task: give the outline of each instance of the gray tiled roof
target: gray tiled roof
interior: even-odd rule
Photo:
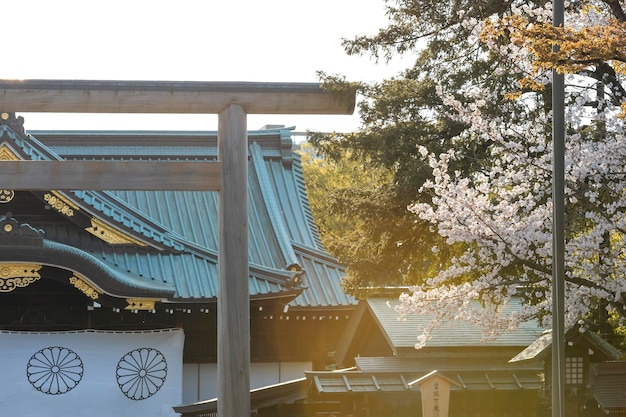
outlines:
[[[447,347],[454,346],[459,347],[497,346],[518,346],[525,347],[532,343],[540,336],[544,329],[540,327],[536,322],[530,321],[521,324],[517,329],[503,333],[493,340],[484,341],[481,329],[471,323],[462,321],[455,321],[436,328],[432,333],[432,338],[427,341],[426,347]],[[368,305],[394,349],[414,349],[418,336],[423,332],[419,330],[431,322],[431,316],[414,314],[407,316],[404,321],[398,320],[398,315],[392,307],[398,300],[377,298],[367,300]],[[513,301],[507,308],[515,309],[520,307]]]
[[[368,357],[362,356],[355,358],[356,367],[361,371],[368,372],[400,372],[425,373],[435,369],[442,372],[450,372],[454,373],[460,370],[471,371],[481,371],[520,370],[522,369],[537,372],[543,372],[543,365],[541,361],[531,361],[523,363],[512,364],[508,362],[506,357],[498,357],[488,353],[481,356],[473,355],[470,360],[469,356],[451,357],[445,354],[437,356],[433,355],[424,355],[424,357],[402,358],[392,356],[388,357]]]
[[[591,365],[591,381],[593,397],[597,402],[599,407],[607,414],[619,413],[622,414],[626,412],[626,396],[624,392],[626,385],[626,362],[622,361],[603,362]]]

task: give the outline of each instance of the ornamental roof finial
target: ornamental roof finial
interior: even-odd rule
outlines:
[[[14,112],[0,112],[0,126],[4,125],[8,125],[10,127],[15,131],[20,134],[25,135],[24,124],[24,118],[21,116],[16,116]]]

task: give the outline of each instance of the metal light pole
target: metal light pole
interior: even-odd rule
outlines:
[[[564,156],[565,152],[564,95],[564,76],[553,69],[552,100],[553,169],[553,262],[552,285],[552,375],[552,417],[564,417],[564,408],[565,352],[564,308],[564,261],[565,247],[564,224]],[[564,11],[563,0],[553,0],[553,25],[558,27],[564,25]],[[555,45],[553,51],[558,52],[559,46]]]

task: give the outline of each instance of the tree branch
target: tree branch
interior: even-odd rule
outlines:
[[[594,71],[586,71],[582,74],[604,83],[610,83],[614,86],[613,89],[616,94],[612,96],[614,105],[619,105],[623,102],[618,98],[626,99],[626,92],[613,67],[605,62],[598,62]]]
[[[623,9],[621,5],[619,0],[602,0],[603,2],[609,6],[615,18],[621,22],[626,22],[626,14]]]

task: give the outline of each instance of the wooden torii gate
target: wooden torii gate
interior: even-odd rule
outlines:
[[[248,231],[247,114],[352,114],[355,106],[356,91],[340,95],[328,93],[317,83],[194,82],[146,81],[46,80],[0,80],[0,112],[151,113],[218,114],[218,162],[151,162],[89,161],[0,161],[0,188],[22,190],[178,190],[219,191],[219,242],[218,255],[219,283],[218,308],[218,417],[250,417],[250,361]]]

